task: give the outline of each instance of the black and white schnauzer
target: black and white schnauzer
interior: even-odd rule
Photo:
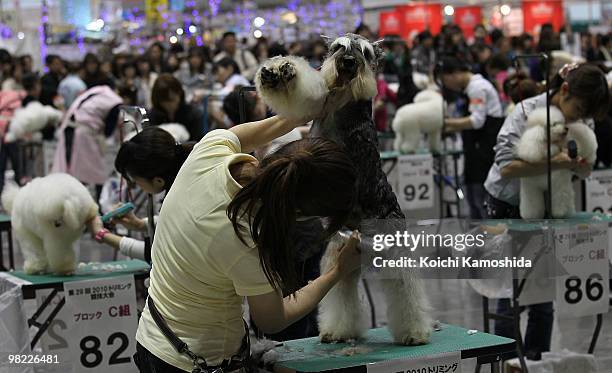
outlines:
[[[299,117],[316,116],[310,134],[327,138],[344,145],[355,163],[358,173],[358,204],[347,227],[351,229],[358,229],[365,237],[380,233],[370,222],[376,219],[403,221],[405,217],[381,167],[377,136],[372,115],[372,99],[377,94],[376,75],[377,66],[382,54],[377,42],[371,43],[363,37],[353,34],[347,34],[329,43],[329,53],[319,72],[313,69],[302,59],[295,57],[276,57],[264,62],[255,77],[258,93],[275,112],[288,116]],[[429,306],[420,279],[409,269],[393,269],[392,274],[382,276],[382,287],[387,302],[389,329],[396,343],[414,345],[427,343],[432,331],[432,322],[429,312]],[[319,327],[321,340],[325,342],[344,341],[361,338],[369,326],[357,287],[362,274],[358,271],[335,286],[321,302],[319,308]],[[321,263],[322,274],[334,262],[338,247],[345,241],[337,234],[329,243]],[[374,251],[365,247],[362,252],[374,255]],[[400,222],[398,229],[404,229]]]

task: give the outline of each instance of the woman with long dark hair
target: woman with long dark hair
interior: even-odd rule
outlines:
[[[196,141],[201,139],[203,135],[202,113],[193,106],[187,103],[185,97],[185,93],[181,84],[177,78],[170,74],[164,73],[159,76],[154,83],[151,96],[153,109],[150,112],[149,116],[151,124],[156,125],[167,123],[178,123],[185,126],[190,135],[190,141]]]
[[[350,158],[341,146],[323,138],[313,138],[291,142],[260,162],[248,153],[297,127],[305,121],[290,120],[276,116],[271,118],[210,132],[196,145],[179,171],[161,209],[152,250],[152,266],[149,296],[139,324],[137,335],[137,363],[141,372],[159,371],[168,372],[190,371],[196,367],[220,368],[226,371],[241,369],[248,351],[246,341],[248,337],[242,318],[243,297],[247,298],[252,319],[262,331],[272,333],[283,329],[312,311],[333,285],[359,267],[358,238],[356,232],[339,251],[336,263],[331,270],[297,291],[295,285],[299,278],[295,263],[295,243],[292,238],[299,221],[325,217],[329,235],[343,225],[353,207],[356,196],[356,172]],[[176,350],[177,338],[186,344],[189,354],[183,348]],[[294,295],[283,298],[283,292]]]

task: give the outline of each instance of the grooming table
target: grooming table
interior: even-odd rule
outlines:
[[[453,205],[457,205],[457,216],[461,217],[461,198],[459,194],[463,195],[461,188],[461,183],[458,168],[458,163],[459,159],[463,154],[463,150],[445,150],[439,153],[432,153],[437,169],[437,175],[438,180],[435,180],[438,187],[438,197],[440,201],[439,219],[452,216],[448,210],[446,216],[444,213],[445,206]],[[390,164],[388,170],[383,170],[388,177],[398,163],[398,157],[402,154],[397,151],[382,151],[379,153],[383,165]],[[446,177],[443,171],[446,157],[452,157],[453,161],[453,181]],[[444,201],[444,184],[448,185],[455,190],[458,199],[454,201]],[[420,151],[414,154],[429,154],[429,152],[424,151]]]
[[[520,309],[519,298],[524,288],[526,279],[529,275],[529,271],[523,279],[518,279],[516,275],[513,275],[511,306],[513,312],[513,316],[505,316],[489,310],[489,297],[482,296],[484,331],[487,332],[490,330],[490,320],[511,320],[514,325],[515,335],[519,338],[516,345],[519,359],[523,367],[526,366],[524,362],[524,353],[522,339],[522,334],[520,328]],[[607,223],[609,227],[608,231],[611,232],[612,222],[612,216],[597,213],[585,212],[579,212],[570,218],[562,219],[554,219],[547,221],[556,227],[566,227],[592,223]],[[500,219],[496,220],[486,220],[481,223],[490,225],[505,224],[508,228],[508,232],[519,232],[524,234],[531,232],[539,232],[543,230],[543,223],[537,222],[524,221],[519,219]],[[591,340],[588,352],[590,355],[594,352],[603,322],[603,315],[599,313],[596,317],[596,325]],[[524,246],[513,254],[520,255]],[[535,260],[539,260],[539,255],[536,255]],[[612,289],[612,278],[609,283]],[[610,305],[612,305],[612,298],[610,298]]]
[[[491,364],[492,372],[500,372],[500,362],[504,354],[515,350],[515,340],[480,332],[469,335],[468,330],[457,326],[442,324],[440,330],[433,333],[429,344],[418,346],[403,346],[394,344],[387,328],[370,329],[367,333],[364,340],[359,342],[357,346],[367,348],[367,352],[346,356],[338,352],[352,345],[344,343],[330,344],[322,344],[317,337],[288,341],[275,349],[280,355],[274,370],[286,372],[316,372],[323,371],[346,372],[367,372],[367,364],[377,362],[399,359],[411,359],[451,352],[460,351],[461,359],[477,358],[479,364]]]
[[[0,271],[6,271],[10,269],[14,269],[14,255],[13,248],[12,231],[11,220],[10,216],[4,214],[0,214]],[[7,267],[4,262],[4,250],[2,238],[2,232],[7,232],[8,252],[8,258],[9,262]]]
[[[128,274],[134,275],[135,280],[144,281],[149,275],[150,266],[145,262],[140,260],[125,260],[121,261],[88,264],[84,266],[77,267],[76,273],[71,276],[43,275],[28,275],[21,271],[8,272],[4,274],[17,278],[17,282],[21,287],[24,299],[35,299],[37,290],[46,289],[52,289],[52,291],[28,320],[29,328],[34,327],[39,328],[31,342],[31,348],[33,349],[35,345],[59,312],[65,303],[65,297],[62,297],[58,304],[53,307],[47,319],[41,322],[37,320],[49,305],[52,299],[56,296],[59,291],[63,291],[64,287],[64,283],[76,281],[90,280],[122,276]]]

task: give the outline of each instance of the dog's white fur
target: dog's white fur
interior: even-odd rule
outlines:
[[[282,57],[278,56],[265,61],[255,74],[255,83],[257,91],[267,105],[276,113],[289,118],[309,118],[315,113],[323,107],[328,90],[326,83],[322,76],[315,70],[302,58],[294,56]],[[292,66],[296,76],[288,82],[283,81],[276,87],[272,88],[268,88],[263,85],[261,81],[261,72],[264,67],[275,72],[280,71],[280,68],[287,64]]]
[[[342,91],[345,91],[351,95],[346,94],[346,100],[369,100],[377,94],[377,88],[376,79],[371,69],[367,68],[366,65],[360,65],[357,76],[350,81],[347,87],[343,87]],[[334,85],[338,77],[338,71],[336,65],[335,54],[326,58],[321,67],[321,73],[328,87],[331,89],[335,88]],[[335,100],[333,105],[343,105],[343,100]]]
[[[19,139],[22,139],[29,135],[39,131],[50,125],[56,126],[61,120],[63,115],[61,111],[47,105],[43,105],[39,102],[33,101],[24,107],[17,110],[15,112],[8,129],[5,140],[7,142],[13,142]]]
[[[81,237],[86,222],[98,213],[98,207],[86,187],[73,177],[67,174],[58,173],[34,179],[22,188],[12,185],[7,185],[2,194],[2,202],[4,207],[11,216],[13,230],[25,259],[24,270],[27,274],[44,273],[71,274],[76,267],[76,259],[72,244]]]
[[[410,270],[399,271],[392,268],[384,268],[380,280],[387,305],[388,328],[393,337],[395,343],[407,345],[419,345],[428,343],[432,330],[431,310],[420,279]],[[325,341],[345,341],[362,337],[370,326],[359,291],[360,271],[356,271],[336,284],[320,302],[318,319],[321,338]],[[336,261],[339,250],[346,241],[337,233],[331,240],[321,261],[321,273],[326,273]],[[387,251],[377,253],[370,248],[363,247],[362,251],[363,255],[371,255],[366,261],[371,263],[375,255],[386,255]]]
[[[439,152],[441,149],[441,133],[443,126],[443,98],[437,91],[428,89],[420,92],[415,97],[413,103],[402,106],[397,111],[392,123],[392,129],[396,132],[396,137],[394,141],[394,149],[404,154],[417,152],[422,133],[428,134],[430,152]]]
[[[561,152],[569,140],[576,140],[578,155],[592,165],[596,160],[597,142],[594,132],[587,126],[580,122],[565,124],[565,118],[558,108],[550,106],[551,134],[551,158]],[[540,162],[545,161],[547,156],[546,143],[546,108],[535,109],[529,116],[527,124],[528,128],[523,134],[517,146],[516,151],[518,158],[527,162]],[[520,203],[520,209],[521,217],[525,219],[540,219],[545,217],[545,202],[544,193],[548,188],[546,175],[541,175],[521,178]],[[552,186],[552,204],[551,213],[553,218],[562,218],[571,216],[575,214],[574,189],[572,183],[572,174],[571,170],[553,170],[551,174]]]

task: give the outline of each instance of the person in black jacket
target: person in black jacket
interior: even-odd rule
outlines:
[[[151,124],[156,125],[167,123],[178,123],[185,126],[190,135],[190,141],[198,141],[204,136],[203,123],[203,113],[193,106],[186,103],[185,98],[185,93],[180,82],[173,75],[165,73],[160,75],[156,80],[152,90],[152,99],[153,109],[149,112],[149,117]]]
[[[63,77],[65,70],[63,62],[59,56],[50,54],[45,59],[45,63],[49,71],[41,78],[42,90],[40,97],[40,102],[44,105],[53,105],[53,101],[57,93],[58,86]]]

